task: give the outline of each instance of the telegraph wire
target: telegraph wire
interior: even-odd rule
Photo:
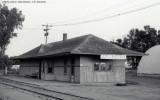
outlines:
[[[132,10],[131,10],[124,12],[116,14],[113,15],[100,18],[96,18],[94,19],[81,21],[72,23],[60,24],[54,24],[51,26],[70,26],[75,25],[88,23],[100,21],[109,19],[120,16],[132,13],[140,11],[146,9],[156,6],[160,5],[160,2],[156,2],[158,3],[151,4],[147,6],[139,8]],[[37,27],[38,28],[34,27],[36,28],[29,28],[25,27],[21,29],[30,30],[37,30],[42,29]]]
[[[126,15],[132,13],[138,12],[152,7],[159,6],[160,4],[160,2],[156,2],[158,3],[151,4],[147,6],[135,9],[120,13],[109,16],[103,17],[104,18],[99,18],[88,20],[77,22],[73,23],[61,24],[56,24],[52,26],[69,26],[83,24],[89,23],[96,22],[108,19],[114,18],[119,16]]]
[[[83,16],[77,17],[77,18],[72,18],[68,20],[60,21],[51,24],[56,24],[56,23],[63,23],[63,22],[67,22],[67,21],[75,21],[75,20],[80,20],[80,19],[83,19],[87,17],[91,17],[92,15],[102,14],[102,13],[105,13],[106,11],[112,10],[112,9],[116,9],[123,6],[123,5],[127,5],[128,3],[132,3],[134,1],[134,2],[137,1],[137,0],[132,0],[132,2],[129,1],[129,0],[126,0],[125,2],[122,3],[115,4],[110,7],[108,7]],[[138,0],[138,1],[140,1]],[[147,0],[148,1],[148,0]]]
[[[79,20],[79,19],[82,19],[86,17],[91,16],[91,15],[96,15],[96,14],[99,14],[108,11],[112,9],[115,9],[124,5],[128,4],[129,3],[130,3],[129,0],[127,0],[124,2],[122,3],[115,4],[112,6],[107,8],[105,8],[99,11],[96,11],[90,14],[84,15],[85,16],[77,17],[77,18],[69,19],[69,20],[65,20],[65,21],[59,21],[54,23],[51,23],[51,24],[62,23],[62,22],[73,21],[73,20]],[[33,31],[33,30],[40,30],[41,28],[40,27],[33,27],[32,29],[31,27],[25,27],[21,29],[25,29],[25,30],[32,30]],[[132,0],[132,1],[136,1],[136,0]],[[115,7],[117,7],[115,8]]]
[[[128,3],[132,4],[132,2],[135,3],[137,3],[135,1],[140,1],[138,0],[133,0],[131,3],[129,0],[126,0],[126,2],[116,4],[110,7],[105,8],[101,10],[97,11],[94,12],[80,17],[74,18],[72,18],[68,20],[60,21],[52,23],[50,24],[54,24],[58,25],[56,23],[60,24],[58,23],[64,23],[70,21],[71,22],[72,21],[79,20],[83,19],[87,17],[91,17],[93,14],[94,16],[98,14],[102,14],[108,11],[113,10],[118,8],[118,10],[120,6],[121,8],[123,5],[127,5]],[[144,0],[142,3],[143,3],[151,0]],[[132,5],[132,6],[133,6],[134,5]],[[116,7],[116,8],[115,9],[115,7]],[[127,9],[128,9],[128,8],[127,7]],[[133,2],[133,1],[134,1],[134,2]]]

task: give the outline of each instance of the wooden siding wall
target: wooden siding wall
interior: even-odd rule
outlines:
[[[66,58],[61,57],[63,58],[51,59],[45,59],[41,60],[41,79],[44,80],[51,80],[66,81],[71,82],[71,79],[73,78],[73,83],[74,82],[79,83],[80,81],[80,58],[78,57],[73,58],[75,59],[75,66],[74,64],[75,70],[74,68],[75,73],[74,77],[73,77],[71,77],[71,58],[69,57],[67,57],[67,73],[65,75],[64,72],[64,59],[66,59]],[[20,75],[22,76],[31,75],[35,73],[39,73],[39,69],[40,59],[39,61],[37,60],[38,61],[32,60],[23,60],[25,61],[21,61],[20,66]],[[48,73],[48,61],[52,62],[52,67],[54,72],[52,73]],[[44,71],[43,73],[43,69],[44,67]]]
[[[32,74],[40,72],[39,71],[39,65],[38,61],[22,61],[20,64],[20,71],[19,69],[20,75],[24,76],[28,75],[32,75]]]
[[[0,75],[3,75],[4,74],[4,70],[0,69]]]
[[[54,61],[54,65],[53,63],[52,68],[54,68],[54,72],[52,73],[47,73],[48,71],[47,60],[43,60],[45,67],[45,73],[42,73],[42,79],[45,80],[53,80],[64,81],[71,82],[71,59],[69,58],[67,58],[67,63],[66,61],[67,65],[66,63],[67,67],[67,72],[68,73],[64,74],[64,59],[62,58],[58,58],[53,60]],[[79,60],[80,61],[78,57],[76,58],[75,59],[75,70],[74,68],[75,72],[75,75],[73,80],[75,81],[73,82],[79,83],[80,81],[80,76],[79,78],[80,73],[80,69],[79,64],[80,64]]]
[[[114,65],[110,68],[112,69],[108,71],[94,71],[94,64],[97,62],[101,62],[101,60],[87,57],[81,57],[80,60],[80,66],[81,64],[80,71],[80,83],[96,82],[108,82],[123,83],[125,82],[125,69],[124,64],[125,60],[105,60],[112,63]],[[104,60],[103,61],[104,63]]]
[[[119,83],[125,83],[125,64],[126,60],[113,60],[113,67],[114,75],[115,79],[114,82]]]

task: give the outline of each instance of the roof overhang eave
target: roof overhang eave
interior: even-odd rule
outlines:
[[[14,57],[11,59],[15,60],[28,59],[38,59],[43,58],[54,57],[66,55],[70,54],[70,52],[64,52],[62,53],[52,54],[40,55],[28,56],[20,57],[16,56],[18,57]]]
[[[138,57],[147,56],[149,54],[127,54],[127,56]]]

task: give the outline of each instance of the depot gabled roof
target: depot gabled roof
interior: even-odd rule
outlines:
[[[68,54],[78,54],[93,55],[110,54],[116,54],[120,55],[124,54],[128,56],[142,56],[145,54],[138,52],[134,51],[125,49],[121,47],[111,43],[107,41],[90,34],[88,35],[82,36],[70,39],[64,40],[66,41],[61,41],[50,43],[45,45],[41,45],[19,56],[15,57],[17,59],[35,58],[39,57],[52,56]]]

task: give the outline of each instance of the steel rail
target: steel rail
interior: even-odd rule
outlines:
[[[54,98],[58,100],[95,100],[92,98],[90,98],[79,96],[72,94],[61,92],[56,91],[47,89],[44,88],[39,85],[31,83],[23,82],[10,79],[6,78],[2,78],[2,76],[0,79],[4,81],[2,82],[0,82],[2,84],[9,85],[13,87],[28,91],[37,93],[38,94],[38,91],[33,90],[24,88],[19,86],[14,86],[17,85],[22,85],[27,87],[31,87],[33,89],[38,89],[39,91],[43,90],[41,91],[47,92],[51,92],[48,94],[42,93],[39,92],[39,94],[42,94],[43,96],[43,94],[49,97]],[[60,96],[61,97],[57,97],[53,96],[54,95],[56,95],[56,94]],[[50,94],[54,94],[52,95],[48,95]],[[6,82],[8,83],[3,83]]]
[[[0,82],[0,84],[6,85],[11,87],[16,88],[29,92],[33,93],[47,97],[52,98],[58,100],[65,100],[63,99],[49,95],[32,90],[28,89],[27,89],[13,85],[3,82]]]

